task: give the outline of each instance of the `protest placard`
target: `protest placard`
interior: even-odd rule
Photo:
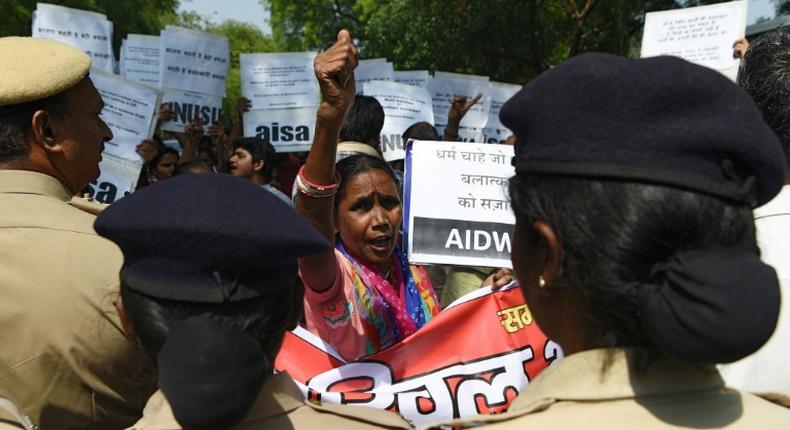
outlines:
[[[142,139],[149,138],[153,135],[160,95],[158,90],[116,75],[93,69],[90,75],[94,85],[101,95],[104,102],[104,107],[101,116],[113,132],[113,139],[105,144],[105,152],[129,160],[136,160],[140,159],[135,149]]]
[[[162,123],[161,129],[165,131],[179,132],[183,132],[186,125],[191,122],[197,117],[205,128],[215,121],[220,121],[222,117],[222,97],[200,93],[177,90],[165,89],[162,98],[162,103],[168,106],[173,113],[173,120]]]
[[[115,59],[112,47],[113,25],[103,14],[44,3],[37,3],[36,9],[33,13],[32,26],[32,37],[59,41],[70,45],[87,53],[91,58],[93,67],[113,72]]]
[[[161,65],[161,86],[165,88],[179,89],[184,91],[197,92],[221,97],[225,95],[226,84],[225,83],[230,64],[230,54],[228,38],[205,32],[171,26],[167,26],[161,33],[162,56]]]
[[[478,129],[484,128],[488,120],[491,99],[489,77],[441,72],[437,72],[429,82],[429,91],[432,97],[435,122],[437,126],[447,124],[447,116],[453,97],[464,96],[470,99],[482,93],[481,99],[467,113],[461,122],[461,126]]]
[[[406,221],[405,237],[408,245],[409,262],[416,263],[497,267],[511,267],[510,256],[512,240],[512,230],[515,222],[507,192],[508,179],[515,173],[511,163],[514,147],[505,145],[453,142],[412,141],[407,147],[405,179],[405,194],[404,217]]]
[[[488,122],[484,130],[484,141],[490,143],[502,143],[513,133],[502,124],[499,119],[499,115],[502,105],[520,90],[523,86],[497,82],[490,82],[491,105],[490,106]]]
[[[393,71],[393,81],[409,85],[417,86],[422,88],[428,90],[428,84],[431,77],[427,70],[416,70],[412,71]]]
[[[120,199],[135,190],[136,186],[143,163],[142,160],[133,161],[114,156],[103,152],[101,161],[99,165],[101,172],[100,177],[92,182],[87,186],[87,190],[94,199],[102,203],[110,204]]]
[[[558,344],[548,339],[537,326],[518,286],[512,285],[493,293],[489,288],[481,288],[457,300],[424,327],[394,346],[354,362],[346,363],[320,339],[303,328],[287,333],[275,363],[277,372],[287,372],[297,383],[308,400],[375,408],[397,412],[419,428],[427,424],[475,415],[505,412],[513,400],[540,372],[563,357],[563,352]],[[464,343],[461,339],[475,339]]]
[[[123,41],[121,49],[121,57],[119,66],[120,74],[128,79],[156,87],[160,86],[161,60],[161,41],[159,36],[153,36],[137,34],[130,34]]]
[[[382,129],[380,146],[385,160],[391,161],[405,158],[404,142],[402,142],[401,136],[406,129],[417,122],[426,122],[433,125],[433,118],[432,101],[430,95],[426,90],[419,87],[388,81],[373,81],[363,83],[365,95],[376,98],[382,106],[385,114],[384,125]]]
[[[358,94],[363,94],[364,83],[374,80],[380,80],[389,81],[393,80],[393,74],[394,72],[392,63],[387,62],[386,58],[376,58],[372,59],[360,60],[357,67],[354,71],[354,75],[356,84],[356,90]]]
[[[260,137],[271,143],[277,152],[292,152],[309,151],[312,143],[316,120],[316,109],[312,107],[306,108],[253,110],[243,114],[244,136],[251,137]]]
[[[312,52],[293,52],[285,53],[240,54],[240,59],[242,94],[252,102],[252,109],[260,109],[314,107],[318,105],[320,94],[319,86],[314,74],[313,65],[316,53]]]
[[[664,55],[676,56],[697,64],[717,70],[735,80],[739,62],[732,57],[732,45],[738,39],[744,37],[747,17],[747,1],[741,0],[712,5],[649,13],[646,14],[641,51],[642,58]]]

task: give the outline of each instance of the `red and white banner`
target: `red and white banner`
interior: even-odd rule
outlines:
[[[458,300],[422,329],[394,346],[355,362],[346,363],[316,336],[301,328],[287,334],[274,368],[279,372],[287,372],[301,387],[307,398],[332,403],[365,406],[398,412],[416,426],[462,417],[503,412],[517,395],[542,370],[563,355],[560,347],[545,336],[534,322],[520,289],[516,286],[493,292],[483,288]]]

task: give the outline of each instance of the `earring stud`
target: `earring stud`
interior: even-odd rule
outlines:
[[[543,276],[539,276],[539,287],[541,288],[545,288],[546,284],[546,282]]]

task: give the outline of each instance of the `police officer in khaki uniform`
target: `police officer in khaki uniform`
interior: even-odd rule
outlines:
[[[0,38],[0,176],[0,344],[0,393],[41,428],[118,428],[135,422],[153,388],[151,371],[146,369],[136,348],[125,337],[113,302],[119,291],[118,270],[123,260],[116,246],[95,234],[92,226],[98,206],[72,197],[98,176],[103,144],[113,136],[99,115],[104,103],[88,76],[91,63],[88,55],[58,42],[26,38]]]
[[[124,261],[120,274],[122,306],[121,317],[130,336],[135,336],[157,366],[159,391],[147,403],[142,418],[132,429],[288,429],[313,428],[334,429],[409,428],[409,424],[396,414],[371,408],[306,404],[301,391],[287,374],[273,374],[273,364],[287,330],[294,329],[302,314],[303,289],[297,275],[297,258],[325,252],[331,245],[285,202],[255,184],[232,175],[182,175],[128,196],[99,214],[95,226],[97,232],[115,242],[123,251]]]
[[[671,56],[632,60],[606,54],[585,54],[573,58],[533,80],[503,106],[499,117],[517,136],[514,161],[517,173],[509,185],[516,221],[511,262],[534,318],[546,334],[562,346],[566,357],[539,374],[512,403],[507,414],[470,418],[454,423],[462,427],[489,423],[495,429],[677,429],[681,428],[790,429],[790,410],[747,393],[727,389],[714,364],[735,361],[757,351],[774,332],[780,303],[779,284],[774,269],[759,260],[752,209],[771,200],[781,190],[787,171],[781,146],[748,94],[718,73]]]

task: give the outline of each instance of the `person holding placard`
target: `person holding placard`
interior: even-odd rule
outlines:
[[[397,244],[402,217],[402,206],[393,172],[382,159],[366,155],[356,155],[345,159],[335,167],[335,161],[340,133],[347,113],[353,104],[356,90],[353,72],[358,63],[357,51],[347,30],[341,30],[333,46],[315,59],[315,71],[323,96],[317,114],[316,130],[313,145],[305,164],[297,176],[297,208],[324,236],[335,244],[336,249],[323,255],[300,259],[300,273],[305,285],[305,316],[307,328],[335,348],[344,359],[353,360],[383,349],[403,339],[429,322],[441,309],[425,270],[410,265]]]
[[[513,267],[533,317],[546,335],[561,346],[566,356],[536,376],[501,416],[480,416],[455,423],[462,427],[489,423],[491,428],[677,429],[682,428],[771,429],[790,428],[790,410],[744,392],[727,389],[714,364],[735,361],[759,349],[773,333],[779,309],[779,283],[774,269],[759,260],[752,209],[769,201],[781,190],[787,171],[780,144],[748,94],[719,73],[671,56],[632,60],[608,54],[583,54],[566,61],[530,82],[503,106],[499,118],[518,137],[513,161],[517,174],[510,182],[510,195],[516,218],[512,255]]]
[[[104,145],[114,135],[100,116],[104,103],[89,77],[91,61],[87,55],[67,45],[50,40],[10,37],[0,39],[0,50],[5,54],[0,64],[0,244],[0,395],[13,403],[40,428],[70,428],[117,429],[133,423],[141,413],[146,398],[153,392],[152,370],[123,333],[114,301],[119,291],[118,271],[123,259],[116,246],[94,233],[93,221],[103,206],[73,197],[100,175],[99,163]]]

